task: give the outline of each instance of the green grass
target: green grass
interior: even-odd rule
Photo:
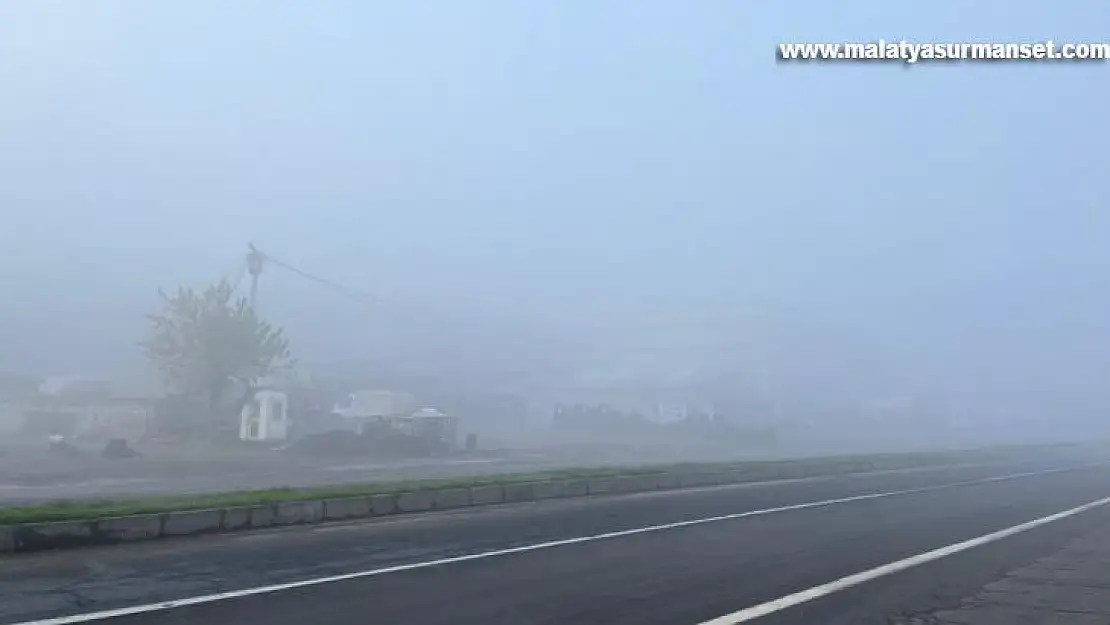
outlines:
[[[298,489],[287,488],[219,493],[189,496],[172,496],[110,501],[63,501],[28,507],[0,508],[0,525],[90,519],[141,514],[256,505],[271,503],[347,497],[486,485],[644,475],[669,472],[712,471],[743,471],[751,481],[832,475],[863,471],[931,466],[961,462],[1003,459],[1030,447],[1007,446],[961,451],[837,456],[779,460],[720,463],[692,463],[604,468],[584,468],[528,473],[346,485]]]
[[[473,477],[466,477],[343,485],[308,488],[281,488],[184,496],[147,497],[131,500],[62,501],[27,507],[0,508],[0,525],[89,519],[130,515],[253,505],[281,502],[336,498],[388,493],[396,493],[498,484],[559,480],[568,480],[651,474],[677,469],[678,465],[665,466],[583,469]]]

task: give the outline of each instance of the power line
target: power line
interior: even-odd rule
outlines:
[[[403,312],[407,315],[412,315],[429,317],[427,309],[416,309],[406,306],[392,305],[381,297],[377,297],[345,286],[337,282],[303,270],[291,264],[258,249],[252,244],[250,248],[252,254],[256,254],[265,263],[270,263],[294,274],[324,287],[350,300],[364,304],[371,304],[380,310]],[[637,349],[644,349],[643,340],[632,339],[633,345],[611,345],[610,347],[623,351],[630,348]],[[545,336],[541,342],[549,342],[553,345],[564,345],[563,339]],[[489,320],[503,323],[510,320],[503,318]],[[441,315],[433,315],[441,321],[445,320]],[[530,340],[536,341],[539,337],[534,337]],[[455,322],[460,321],[456,317]]]
[[[376,310],[401,314],[407,319],[417,317],[444,322],[450,321],[442,315],[433,314],[425,307],[417,308],[392,304],[384,299],[346,286],[338,282],[307,271],[261,250],[251,244],[248,257],[236,284],[249,272],[252,277],[252,304],[256,293],[257,279],[267,264],[272,264],[301,278],[314,283],[350,301],[373,305]],[[598,348],[596,340],[583,343],[579,340],[568,341],[572,336],[561,336],[561,331],[553,335],[534,326],[527,340],[530,345],[544,350],[551,349],[557,352],[565,351],[569,348],[578,353],[578,358],[592,360],[607,355],[611,359],[616,353],[625,352],[632,346],[619,343],[602,349],[600,353],[594,353]],[[512,334],[508,326],[511,320],[499,315],[496,319],[486,318],[486,322],[497,325],[504,337],[505,330]],[[456,325],[463,320],[452,314],[451,325]],[[635,345],[642,347],[642,339],[630,341]],[[570,365],[576,370],[581,366]]]
[[[444,323],[455,326],[462,320],[458,315],[451,315],[449,320],[445,315],[433,313],[427,306],[419,307],[403,305],[346,286],[338,282],[304,270],[271,255],[250,244],[250,254],[261,260],[263,264],[269,263],[323,287],[353,302],[373,305],[376,310],[401,315],[406,319],[423,317],[425,321]],[[530,337],[529,341],[545,344],[551,347],[566,347],[568,337],[552,336],[545,332],[540,331],[537,336]],[[491,318],[487,315],[482,315],[484,321],[491,326],[499,328],[503,333],[510,330],[513,321],[520,322],[520,318],[508,318],[503,315],[497,315]],[[532,319],[524,318],[532,326]],[[471,318],[471,322],[480,320]],[[257,273],[261,273],[260,266]]]
[[[271,264],[302,278],[323,287],[336,294],[350,301],[364,305],[372,305],[376,311],[402,315],[409,320],[415,317],[424,317],[425,321],[446,321],[441,315],[430,314],[428,307],[419,307],[405,306],[365,292],[348,287],[336,281],[302,269],[290,263],[261,250],[250,243],[250,252],[248,258],[252,256],[261,263],[257,266],[256,273],[252,273],[253,287],[265,264]]]
[[[252,246],[252,250],[256,251],[261,254],[262,261],[271,263],[308,280],[330,289],[347,298],[364,303],[383,304],[382,300],[346,287],[336,282],[302,270],[267,253],[258,250]]]

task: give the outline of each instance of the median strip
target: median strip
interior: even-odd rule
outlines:
[[[283,489],[225,493],[188,497],[164,497],[117,501],[62,502],[25,508],[0,508],[0,553],[26,552],[295,525],[564,498],[583,497],[895,470],[970,462],[1001,461],[1014,458],[1016,454],[1028,455],[1031,448],[1008,447],[948,452],[829,457],[792,460],[583,469],[481,477],[351,485],[306,489]]]

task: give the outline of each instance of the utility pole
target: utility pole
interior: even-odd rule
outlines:
[[[258,282],[259,277],[263,270],[266,258],[264,254],[256,248],[253,244],[249,244],[249,250],[246,259],[248,271],[251,277],[250,298],[250,304],[252,308],[256,309]]]

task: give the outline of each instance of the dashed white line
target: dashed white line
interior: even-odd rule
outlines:
[[[1108,465],[1109,461],[1077,466],[1011,474],[902,490],[867,494],[802,503],[577,537],[491,551],[292,582],[263,586],[109,610],[16,623],[11,625],[73,625],[127,616],[168,610],[345,581],[500,557],[586,543],[791,511],[818,508],[848,503],[886,498],[1051,474]],[[871,575],[865,579],[845,578],[827,585],[776,600],[783,605],[771,601],[701,625],[723,625],[743,622],[862,582],[947,555],[944,551],[954,549],[953,553],[976,546],[960,543],[915,557],[927,559],[909,565],[894,563],[903,567],[881,572],[882,567],[858,575]],[[1110,502],[1109,498],[1090,504],[969,541],[989,542]],[[812,596],[805,593],[819,593]]]

